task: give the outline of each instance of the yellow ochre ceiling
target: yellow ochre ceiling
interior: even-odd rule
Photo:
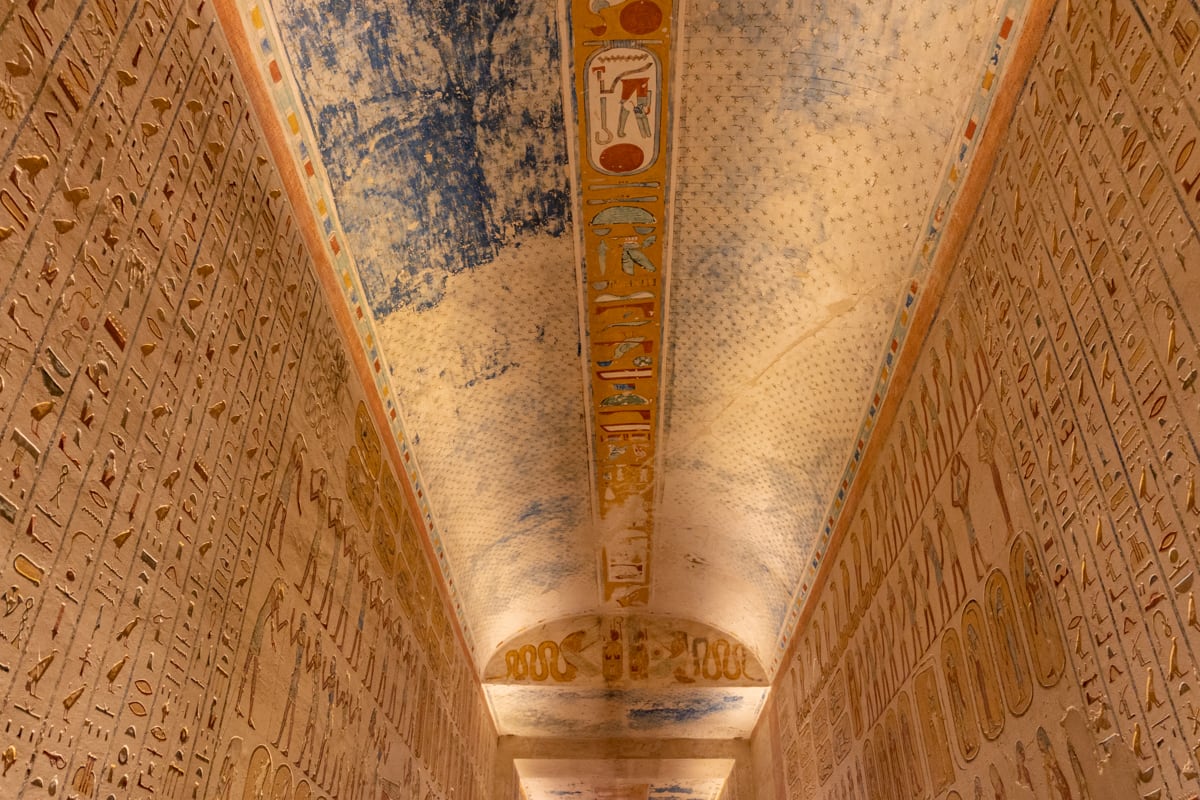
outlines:
[[[1005,62],[1022,25],[1025,0],[811,2],[807,0],[507,0],[485,4],[458,0],[240,0],[244,25],[345,289],[351,318],[370,360],[462,630],[502,733],[553,736],[746,736],[753,725],[854,476],[949,211],[972,162]]]

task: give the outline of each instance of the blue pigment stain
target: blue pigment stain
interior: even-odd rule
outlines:
[[[678,785],[673,785],[662,787],[656,787],[651,790],[651,794],[664,794],[693,795],[697,793],[691,788]]]
[[[509,563],[519,558],[531,548],[544,548],[547,555],[546,563],[530,575],[531,585],[540,591],[551,591],[561,586],[563,582],[579,576],[580,566],[574,558],[574,545],[572,538],[582,521],[576,497],[568,495],[546,497],[526,503],[518,513],[516,524],[481,550],[475,564]]]
[[[569,218],[566,141],[559,75],[558,34],[552,5],[530,0],[501,0],[488,4],[467,4],[454,0],[283,0],[277,9],[282,38],[296,69],[301,97],[315,129],[318,145],[372,310],[381,318],[401,309],[425,310],[439,304],[449,276],[492,263],[498,250],[529,234],[563,235]],[[350,77],[354,90],[346,96],[333,96],[322,82],[326,73]]]
[[[643,707],[628,708],[626,716],[632,729],[639,730],[674,724],[696,722],[715,714],[737,708],[743,699],[736,695],[725,695],[715,698],[706,697],[694,698],[675,704],[649,704]]]
[[[532,519],[536,519],[545,513],[545,509],[543,505],[540,501],[535,500],[529,503],[521,512],[518,517],[519,522],[524,523]]]

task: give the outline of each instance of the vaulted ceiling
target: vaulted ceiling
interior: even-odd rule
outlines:
[[[891,374],[892,358],[974,150],[1024,7],[1023,0],[848,0],[834,4],[812,0],[495,0],[274,0],[270,6],[246,5],[246,23],[309,182],[306,188],[344,273],[346,293],[386,394],[459,617],[502,732],[528,736],[747,736],[792,630]]]

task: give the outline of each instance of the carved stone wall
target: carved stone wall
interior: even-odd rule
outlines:
[[[162,798],[488,798],[496,739],[474,675],[449,624],[403,491],[364,403],[364,394],[213,13],[207,2],[100,0],[0,3],[0,549],[0,797]]]
[[[826,562],[831,571],[793,658],[780,675],[761,736],[774,736],[777,796],[791,798],[1065,798],[1196,797],[1200,733],[1196,559],[1200,551],[1200,512],[1194,490],[1200,457],[1197,355],[1200,302],[1200,151],[1200,108],[1195,89],[1200,16],[1192,3],[1059,3],[911,380],[846,534]]]

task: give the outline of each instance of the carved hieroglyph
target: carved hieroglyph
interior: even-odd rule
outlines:
[[[660,383],[662,378],[664,295],[667,277],[670,79],[674,10],[672,0],[623,0],[613,3],[572,0],[570,11],[578,126],[580,208],[586,317],[585,346],[589,368],[596,500],[601,530],[602,600],[624,607],[644,606],[649,602],[654,518],[656,451],[661,429]]]
[[[472,671],[449,624],[404,492],[385,453],[317,271],[209,3],[100,0],[69,4],[33,1],[0,9],[0,282],[0,430],[5,466],[0,485],[0,709],[0,797],[280,797],[489,797],[495,734]]]
[[[1194,794],[1199,758],[1194,688],[1200,644],[1194,585],[1200,511],[1195,495],[1200,417],[1196,394],[1200,243],[1197,239],[1200,109],[1192,92],[1200,16],[1191,4],[1114,3],[1060,3],[1039,50],[1012,124],[900,406],[846,534],[830,558],[830,576],[793,659],[779,678],[772,713],[785,744],[814,731],[837,674],[855,675],[849,699],[856,741],[828,776],[813,783],[782,749],[779,774],[791,797],[888,797],[913,780],[900,769],[908,757],[891,744],[890,715],[910,692],[917,704],[923,785],[961,797],[1182,797]]]
[[[730,635],[694,621],[639,615],[587,615],[550,622],[503,644],[486,665],[483,678],[487,683],[543,685],[566,684],[576,687],[623,688],[673,686],[767,686],[767,676],[761,663],[743,644]]]

